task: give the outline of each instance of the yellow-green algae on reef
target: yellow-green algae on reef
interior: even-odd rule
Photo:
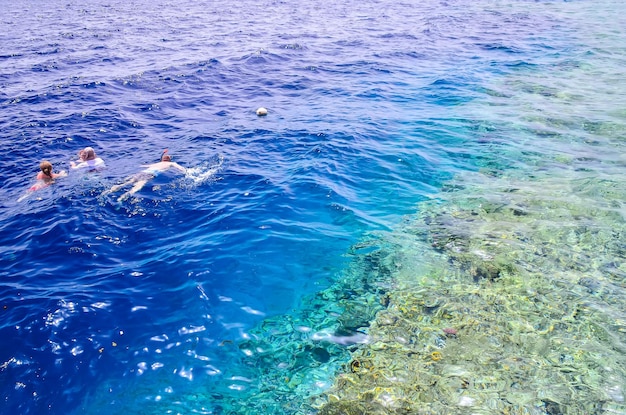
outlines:
[[[626,231],[623,202],[626,198],[626,182],[612,177],[565,173],[558,178],[553,171],[544,177],[520,178],[467,174],[439,198],[420,205],[420,214],[389,236],[396,268],[392,276],[396,287],[385,294],[385,309],[379,312],[369,329],[369,342],[357,348],[330,390],[316,399],[319,415],[390,414],[625,414],[626,378]]]

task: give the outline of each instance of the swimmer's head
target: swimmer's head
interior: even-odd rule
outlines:
[[[52,177],[52,164],[48,161],[42,161],[40,164],[40,170],[47,176]]]
[[[94,149],[91,147],[86,147],[83,151],[84,159],[87,160],[92,160],[96,158]]]
[[[161,157],[160,161],[163,162],[169,162],[171,161],[171,157],[168,153],[167,155],[168,149],[165,149],[162,154]]]

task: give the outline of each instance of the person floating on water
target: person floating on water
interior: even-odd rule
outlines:
[[[78,152],[79,160],[70,162],[70,166],[72,170],[80,170],[84,169],[90,172],[97,171],[104,169],[106,165],[102,158],[96,156],[95,150],[91,147],[86,147]]]
[[[40,171],[35,178],[39,181],[37,183],[30,187],[29,191],[34,191],[39,190],[50,185],[54,183],[54,179],[67,176],[67,172],[63,170],[58,173],[54,173],[52,164],[49,161],[45,160],[40,163]]]
[[[177,163],[171,161],[171,156],[166,152],[169,150],[165,149],[162,154],[159,162],[147,165],[142,165],[142,167],[146,167],[144,170],[132,176],[119,185],[114,185],[106,194],[118,191],[124,187],[133,184],[132,188],[120,196],[117,200],[118,202],[122,202],[143,188],[147,182],[151,180],[160,174],[172,168],[186,174],[186,169]]]

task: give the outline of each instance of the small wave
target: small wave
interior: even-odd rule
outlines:
[[[187,168],[185,176],[186,181],[190,183],[193,187],[199,186],[212,181],[216,180],[216,175],[220,170],[223,164],[224,158],[222,155],[218,155],[216,160],[210,161],[195,167]]]

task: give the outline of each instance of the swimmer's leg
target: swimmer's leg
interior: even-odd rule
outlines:
[[[101,194],[103,195],[101,196],[105,196],[111,193],[116,192],[120,190],[124,187],[134,182],[136,178],[132,177],[127,179],[122,183],[117,185],[112,186],[109,190],[107,190]]]
[[[129,192],[126,192],[119,197],[118,196],[117,202],[120,203],[124,201],[130,196]]]
[[[121,184],[112,186],[110,190],[107,192],[110,193],[117,192],[119,190],[126,184],[125,183]]]
[[[137,180],[133,187],[127,192],[120,196],[116,201],[121,202],[125,200],[129,197],[142,189],[148,181],[149,179],[146,178],[144,179]]]
[[[144,179],[138,180],[135,184],[129,191],[130,195],[131,195],[141,190],[145,185],[148,181],[150,179],[145,178]]]
[[[111,187],[110,192],[115,192],[130,184],[131,184],[137,181],[137,177],[135,176],[131,176],[133,177],[128,178],[122,183],[118,185],[115,185]]]

